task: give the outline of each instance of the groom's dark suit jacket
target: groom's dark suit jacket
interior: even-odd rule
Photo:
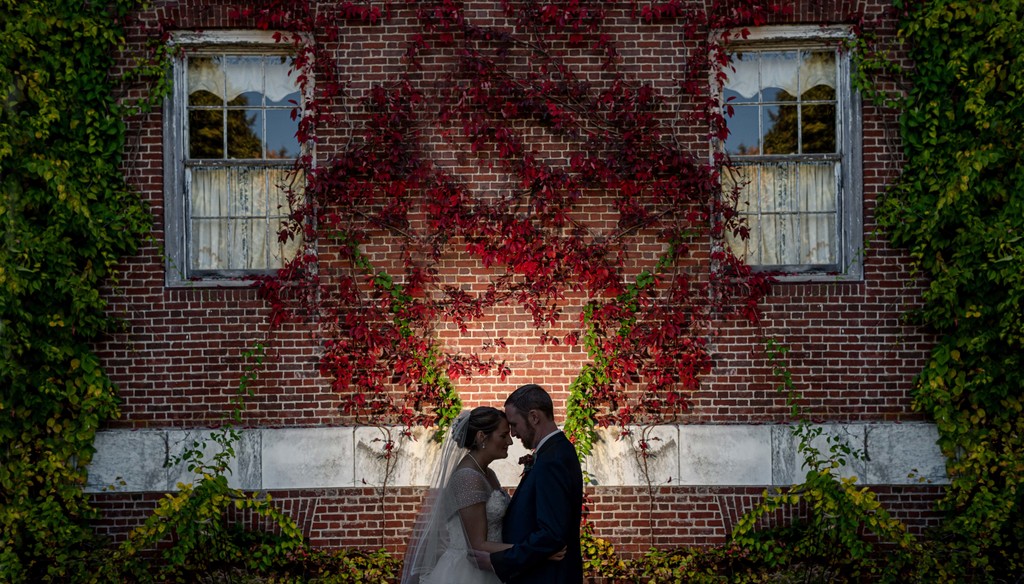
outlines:
[[[583,580],[583,569],[580,545],[580,527],[583,491],[582,473],[575,449],[563,433],[559,432],[546,441],[535,454],[532,470],[522,478],[507,509],[503,525],[503,542],[515,544],[511,549],[491,554],[492,565],[499,578],[507,584],[580,584]],[[547,558],[567,546],[566,556],[562,560],[552,561]]]

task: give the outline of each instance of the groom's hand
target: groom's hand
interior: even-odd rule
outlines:
[[[472,559],[479,569],[490,572],[493,572],[493,566],[491,565],[490,553],[474,549],[470,549],[471,554],[470,558]]]

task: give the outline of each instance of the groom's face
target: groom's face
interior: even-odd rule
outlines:
[[[509,424],[512,436],[519,438],[527,449],[535,448],[536,428],[529,420],[527,416],[528,412],[521,412],[512,405],[507,405],[505,411]]]

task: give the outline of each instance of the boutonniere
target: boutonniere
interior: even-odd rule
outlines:
[[[525,476],[532,469],[534,462],[534,457],[533,453],[528,453],[520,458],[518,462],[523,466],[523,471],[521,476]]]

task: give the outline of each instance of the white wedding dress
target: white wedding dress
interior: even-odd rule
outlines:
[[[420,580],[421,584],[501,584],[495,573],[480,570],[471,558],[469,547],[458,510],[485,501],[488,541],[501,542],[503,519],[510,500],[508,493],[503,488],[494,489],[482,473],[472,468],[461,468],[453,474],[445,491],[445,503],[447,512],[445,550],[432,570]]]

